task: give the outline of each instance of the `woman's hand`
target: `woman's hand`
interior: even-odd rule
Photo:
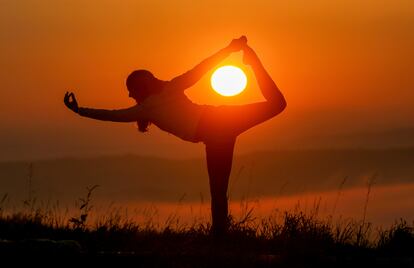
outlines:
[[[64,102],[67,107],[71,110],[76,113],[78,113],[79,109],[77,101],[75,97],[74,93],[72,93],[66,92],[64,98]]]
[[[241,36],[240,38],[234,39],[231,42],[228,46],[227,48],[231,51],[229,52],[236,52],[241,50],[245,47],[247,43],[247,39],[246,36]]]

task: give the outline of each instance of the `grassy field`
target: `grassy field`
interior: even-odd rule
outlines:
[[[138,223],[125,216],[120,209],[104,215],[99,215],[92,220],[90,216],[94,209],[92,195],[96,187],[90,187],[85,196],[78,200],[78,209],[74,215],[63,214],[55,208],[39,203],[34,199],[25,199],[23,208],[13,211],[6,211],[0,205],[0,256],[26,256],[47,257],[51,256],[124,257],[134,258],[136,265],[147,267],[314,267],[348,267],[352,265],[370,267],[374,265],[382,267],[412,267],[414,254],[414,225],[401,219],[388,229],[377,229],[363,218],[361,220],[324,218],[318,216],[318,203],[311,212],[304,213],[298,209],[273,214],[266,218],[256,219],[252,210],[247,208],[245,214],[237,219],[231,217],[231,228],[225,237],[214,237],[210,235],[210,222],[195,222],[191,225],[180,225],[179,219],[173,216],[161,227],[150,220],[145,223]],[[7,198],[6,194],[0,201],[2,205]]]

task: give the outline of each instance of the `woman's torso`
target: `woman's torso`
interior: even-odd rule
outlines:
[[[196,137],[196,133],[199,121],[204,110],[207,105],[199,105],[192,102],[187,98],[183,92],[175,92],[171,90],[166,90],[161,93],[150,96],[145,101],[140,104],[144,109],[147,119],[161,129],[187,141],[196,142],[200,141]]]

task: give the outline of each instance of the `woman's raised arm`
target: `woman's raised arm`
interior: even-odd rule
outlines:
[[[182,91],[192,86],[201,79],[203,75],[213,68],[226,58],[232,53],[241,50],[247,42],[245,35],[237,39],[233,39],[229,45],[207,58],[197,65],[192,69],[181,75],[176,77],[168,82],[166,87],[169,89]]]

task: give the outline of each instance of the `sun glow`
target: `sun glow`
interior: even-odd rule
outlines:
[[[233,96],[238,94],[242,92],[245,88],[247,83],[247,79],[245,74],[240,68],[233,66],[229,65],[218,68],[211,77],[211,85],[214,90],[221,95],[226,96]]]

